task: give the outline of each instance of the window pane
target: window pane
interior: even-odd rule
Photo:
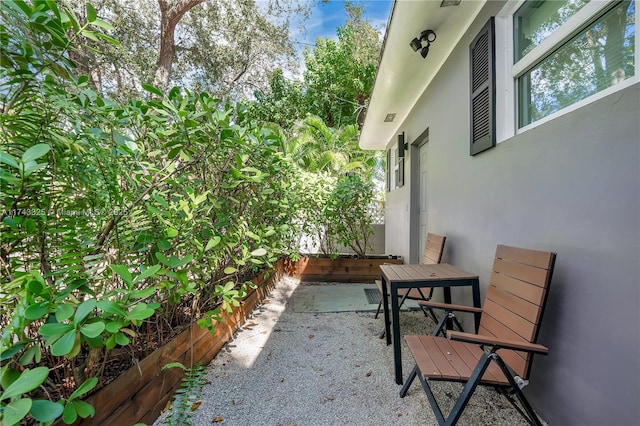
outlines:
[[[514,55],[514,61],[516,62],[526,55],[528,52],[538,45],[571,17],[586,4],[590,0],[555,0],[549,1],[531,0],[524,3],[514,15],[514,44],[515,48]]]
[[[635,72],[634,66],[635,56],[635,1],[626,0],[622,2],[556,51],[552,53],[518,79],[519,107],[519,127],[523,127],[633,76]]]

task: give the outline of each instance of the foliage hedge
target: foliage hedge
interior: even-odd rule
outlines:
[[[93,408],[80,398],[107,380],[106,363],[124,354],[138,360],[176,330],[198,318],[199,325],[213,329],[221,310],[237,305],[247,290],[247,279],[282,256],[293,252],[302,232],[324,232],[323,223],[358,220],[366,238],[370,224],[366,214],[353,218],[357,202],[370,200],[372,188],[358,176],[310,178],[286,152],[287,137],[280,130],[251,119],[242,106],[222,105],[218,99],[176,88],[165,94],[147,85],[148,98],[116,104],[90,88],[87,76],[74,77],[73,53],[78,51],[82,38],[116,43],[103,31],[112,28],[88,4],[85,24],[67,7],[59,7],[57,1],[1,1],[0,52],[1,141],[0,294],[2,335],[0,342],[0,418],[7,426],[25,420],[50,423],[61,415],[66,424],[93,414]],[[342,204],[351,210],[346,216]]]

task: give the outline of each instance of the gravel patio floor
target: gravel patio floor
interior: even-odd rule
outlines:
[[[294,312],[291,301],[297,287],[311,285],[285,276],[278,284],[270,296],[208,366],[200,405],[192,413],[191,424],[198,425],[381,425],[428,425],[437,424],[419,381],[415,380],[406,397],[399,398],[400,386],[394,383],[392,348],[377,337],[383,326],[381,315],[377,320],[371,312],[314,313]],[[505,398],[492,389],[479,387],[459,421],[459,425],[514,425],[527,424]],[[404,334],[429,333],[434,325],[420,311],[401,313],[401,329]],[[444,411],[448,413],[462,387],[458,384],[436,383],[433,387]],[[405,377],[413,366],[410,352],[403,348],[403,369]],[[153,424],[161,425],[167,416],[166,412]]]

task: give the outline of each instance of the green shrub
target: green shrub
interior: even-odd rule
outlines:
[[[71,11],[49,1],[27,2],[0,2],[2,16],[0,90],[3,113],[0,117],[1,206],[0,231],[1,304],[0,377],[0,417],[5,424],[13,424],[28,416],[45,423],[61,415],[67,423],[93,414],[93,408],[77,398],[97,386],[102,377],[104,353],[119,346],[128,348],[134,357],[143,358],[142,350],[179,326],[200,317],[202,325],[213,329],[221,309],[231,309],[247,292],[247,279],[257,270],[269,266],[292,246],[291,214],[296,210],[289,195],[297,175],[291,162],[281,153],[280,135],[250,120],[242,108],[225,105],[208,95],[173,89],[166,96],[148,85],[149,99],[120,104],[104,98],[90,87],[87,77],[77,77],[69,53],[76,49],[77,37],[100,38],[98,30],[111,27],[88,6],[89,23],[82,27]],[[39,389],[48,377],[58,385],[47,395]],[[55,375],[48,367],[57,366]]]
[[[82,25],[65,3],[41,0],[32,2],[0,1],[0,108],[0,304],[4,307],[0,317],[0,421],[10,426],[26,418],[48,424],[60,416],[67,423],[93,415],[94,409],[80,398],[104,384],[105,360],[111,350],[124,347],[132,358],[141,359],[175,330],[195,321],[213,331],[222,311],[237,306],[248,290],[250,276],[296,249],[297,237],[305,230],[317,231],[329,223],[331,240],[346,244],[352,238],[354,250],[364,253],[369,232],[359,203],[367,203],[369,187],[360,179],[302,172],[296,162],[286,154],[284,135],[278,128],[253,121],[242,106],[225,105],[206,93],[197,94],[175,88],[164,94],[154,87],[143,85],[149,97],[119,104],[95,92],[86,76],[78,76],[72,59],[81,39],[115,41],[101,31],[112,28],[87,5],[88,24]]]

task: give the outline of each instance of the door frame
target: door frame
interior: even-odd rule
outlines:
[[[410,147],[410,182],[410,227],[409,231],[410,241],[410,263],[414,264],[419,263],[422,250],[420,246],[420,235],[416,230],[420,230],[420,150],[429,142],[429,127],[427,127],[420,135],[411,142]]]

